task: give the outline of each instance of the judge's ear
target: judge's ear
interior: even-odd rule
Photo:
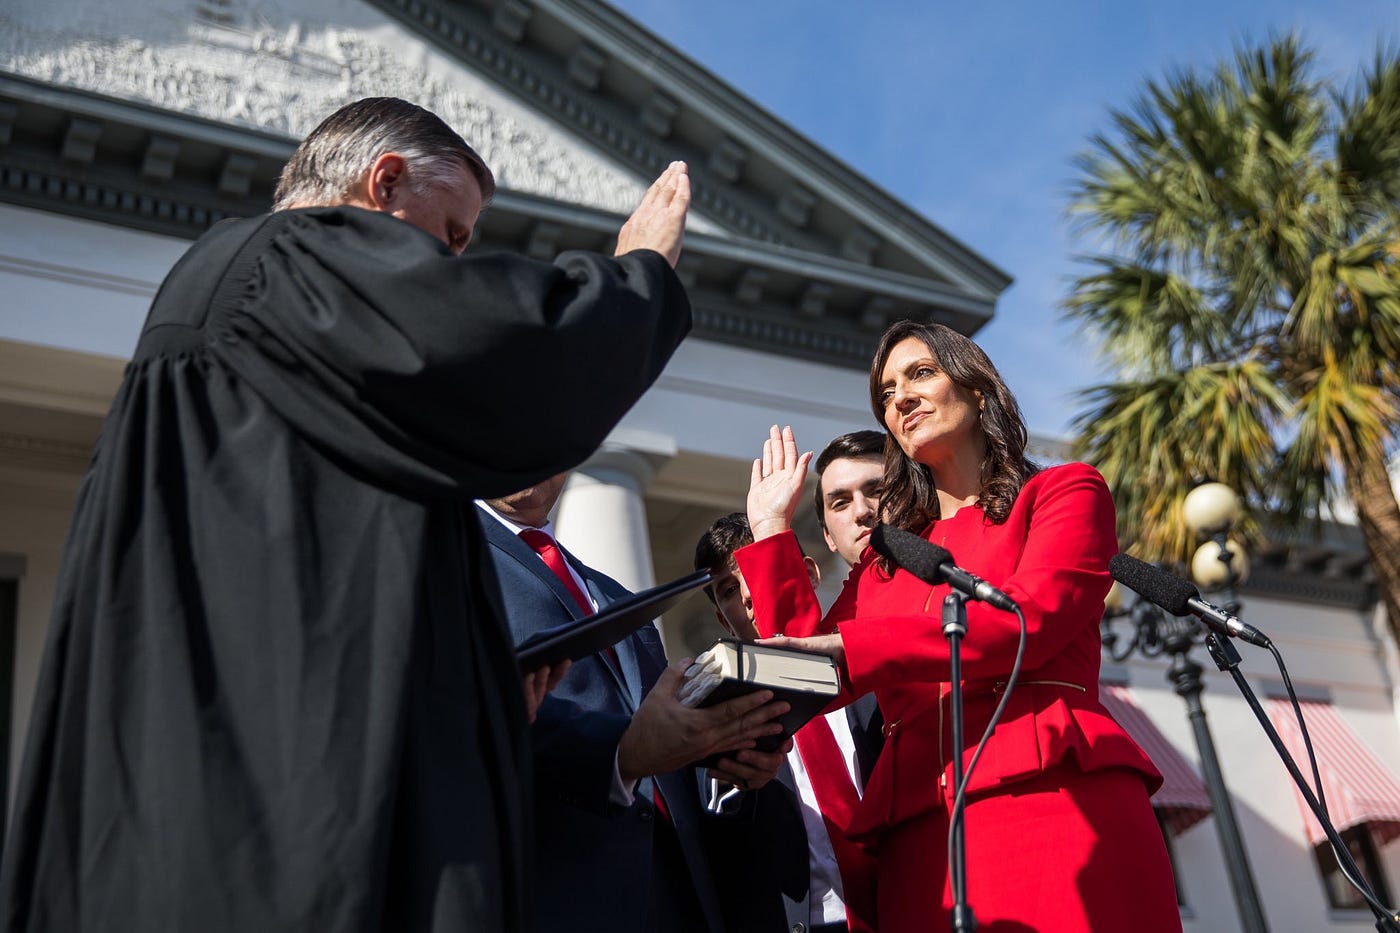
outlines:
[[[400,154],[389,152],[381,155],[374,161],[365,176],[356,198],[362,205],[370,209],[385,212],[391,212],[400,208],[406,182],[406,161]]]
[[[821,576],[818,564],[812,557],[804,555],[803,559],[813,588],[815,589],[819,588],[821,580]]]

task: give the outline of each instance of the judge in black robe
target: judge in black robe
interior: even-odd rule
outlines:
[[[81,488],[65,555],[0,884],[0,912],[7,930],[256,931],[490,931],[519,929],[524,911],[530,784],[526,711],[507,633],[489,610],[494,594],[472,498],[502,495],[579,464],[657,376],[691,323],[687,298],[665,258],[644,249],[614,259],[571,252],[549,265],[505,254],[458,258],[438,239],[384,213],[332,206],[222,223],[192,246],[158,293]]]

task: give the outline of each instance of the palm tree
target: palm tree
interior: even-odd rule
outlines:
[[[1071,209],[1097,250],[1066,303],[1066,312],[1103,343],[1120,380],[1084,391],[1075,424],[1077,453],[1100,466],[1116,495],[1121,535],[1145,559],[1182,562],[1194,544],[1182,518],[1182,501],[1194,478],[1215,478],[1240,490],[1256,514],[1282,514],[1292,525],[1319,518],[1344,495],[1355,507],[1392,630],[1400,640],[1400,512],[1387,469],[1400,425],[1400,54],[1381,50],[1346,91],[1312,77],[1312,54],[1291,36],[1240,49],[1206,75],[1184,70],[1148,84],[1131,109],[1111,114],[1112,130],[1094,137],[1078,164]]]

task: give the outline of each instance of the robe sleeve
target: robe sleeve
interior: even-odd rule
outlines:
[[[689,305],[681,285],[661,255],[643,249],[615,259],[585,252],[566,253],[551,264],[503,253],[456,257],[430,235],[385,214],[343,207],[275,213],[232,261],[212,302],[211,346],[216,355],[325,452],[383,485],[422,495],[494,496],[511,492],[582,462],[655,379],[690,326]]]

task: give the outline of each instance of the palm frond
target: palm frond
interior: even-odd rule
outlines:
[[[1249,360],[1237,363],[1197,367],[1147,380],[1095,386],[1081,394],[1087,408],[1074,420],[1075,454],[1098,467],[1113,492],[1118,510],[1120,538],[1149,559],[1180,561],[1188,556],[1195,541],[1181,514],[1181,502],[1193,483],[1207,476],[1229,484],[1256,503],[1267,495],[1270,468],[1279,455],[1274,442],[1278,421],[1286,410],[1288,398],[1277,389],[1263,361]]]
[[[1350,95],[1337,95],[1335,102],[1341,116],[1336,145],[1336,161],[1344,193],[1359,209],[1393,215],[1400,203],[1400,49],[1378,50],[1370,68]]]
[[[1139,376],[1162,372],[1221,358],[1230,353],[1231,331],[1206,294],[1182,276],[1109,257],[1098,257],[1088,260],[1100,270],[1078,279],[1065,308],[1098,338],[1107,355],[1119,365]],[[1191,355],[1182,357],[1178,351],[1185,349]]]

